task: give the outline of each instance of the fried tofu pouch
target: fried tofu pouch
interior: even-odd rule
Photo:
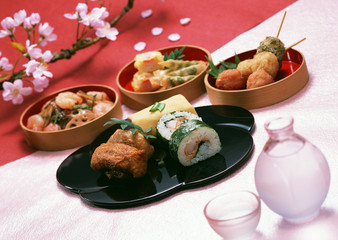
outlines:
[[[174,111],[185,111],[190,112],[196,115],[197,115],[197,113],[195,109],[183,95],[179,94],[159,102],[164,103],[165,103],[165,107],[162,112],[158,111],[152,112],[149,111],[152,106],[150,106],[140,111],[133,114],[128,117],[131,121],[134,124],[139,126],[144,130],[145,130],[151,127],[151,130],[149,134],[156,136],[156,127],[157,123],[161,117],[165,114],[170,113]]]
[[[148,162],[154,151],[154,147],[150,145],[143,135],[138,132],[134,134],[128,130],[123,130],[119,129],[113,134],[107,142],[102,144],[94,150],[91,160],[91,167],[93,170],[105,173],[109,179],[116,178],[123,179],[131,177],[138,178],[142,177],[146,174]]]

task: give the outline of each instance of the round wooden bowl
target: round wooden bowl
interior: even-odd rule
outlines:
[[[291,48],[286,51],[281,68],[275,80],[275,82],[258,88],[237,90],[222,90],[215,87],[215,78],[209,74],[206,74],[204,81],[210,101],[213,105],[230,105],[242,107],[246,109],[252,109],[264,107],[280,102],[292,96],[302,89],[306,84],[308,82],[309,76],[304,56],[301,52]],[[251,58],[255,55],[256,50],[251,50],[237,55],[241,61]],[[227,62],[235,62],[235,56],[234,56],[223,61]],[[215,66],[219,68],[220,64]]]
[[[121,95],[123,104],[133,109],[138,110],[142,109],[154,104],[155,102],[163,100],[175,95],[180,94],[184,95],[187,100],[190,101],[202,95],[205,91],[204,81],[205,71],[204,71],[198,75],[193,79],[187,82],[169,89],[151,92],[135,92],[132,87],[131,84],[133,77],[137,70],[134,66],[134,61],[132,61],[122,68],[118,74],[116,81]],[[200,47],[189,45],[180,45],[178,46],[174,46],[158,49],[162,54],[168,53],[168,54],[176,49],[180,49],[185,46],[186,47],[183,52],[184,55],[183,60],[200,60],[207,61],[206,57],[211,58],[210,53],[205,49]],[[206,71],[209,67],[209,63],[205,69]]]
[[[121,105],[118,94],[113,88],[107,86],[94,84],[92,85],[83,85],[67,88],[60,90],[40,99],[27,108],[20,117],[20,124],[22,129],[27,143],[34,148],[41,150],[49,150],[51,151],[68,149],[88,144],[92,142],[97,136],[108,127],[103,125],[113,117],[118,118],[122,118],[122,112]],[[64,129],[59,131],[37,131],[26,128],[28,117],[41,111],[42,106],[48,101],[56,97],[58,93],[67,91],[76,92],[79,90],[88,91],[102,91],[106,93],[114,103],[113,108],[103,115],[85,124],[68,129]]]

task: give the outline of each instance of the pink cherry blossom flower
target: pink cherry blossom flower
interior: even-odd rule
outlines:
[[[14,19],[16,26],[19,26],[24,23],[24,21],[26,18],[27,14],[25,10],[20,10],[20,11],[14,14]]]
[[[13,65],[9,63],[8,59],[6,57],[2,57],[0,60],[0,71],[9,71],[13,69]],[[1,51],[0,53],[0,57],[2,55]]]
[[[30,60],[27,64],[22,65],[26,68],[25,71],[27,76],[31,76],[36,70],[37,68],[40,64],[39,62],[33,59],[34,60]]]
[[[33,13],[28,17],[26,17],[23,23],[25,29],[31,29],[39,23],[41,18],[39,14],[37,13]]]
[[[48,50],[44,52],[41,57],[45,63],[48,63],[52,60],[53,56],[53,55],[50,50]]]
[[[14,83],[8,82],[3,82],[3,88],[4,90],[2,94],[4,100],[7,101],[12,101],[13,104],[20,104],[24,101],[23,96],[27,96],[31,94],[32,92],[32,88],[30,87],[23,87],[23,83],[21,79],[18,79],[13,82]]]
[[[49,79],[43,76],[41,76],[36,78],[32,81],[33,87],[34,85],[34,90],[37,92],[43,92],[44,89],[48,87],[49,83]]]
[[[72,20],[79,19],[81,13],[87,14],[88,10],[88,8],[87,4],[83,3],[78,3],[78,5],[76,7],[76,12],[72,14],[70,13],[68,13],[64,14],[64,18],[65,17]]]
[[[117,29],[114,27],[110,27],[110,24],[108,22],[104,22],[104,26],[100,28],[96,28],[96,36],[101,37],[99,38],[103,38],[105,37],[113,41],[117,39],[117,37],[116,37],[119,33]]]
[[[4,29],[0,31],[0,38],[2,38],[8,36],[12,36],[15,31],[15,23],[14,19],[10,17],[7,17],[1,21],[1,25],[3,28]]]
[[[30,41],[28,40],[26,40],[26,46],[27,52],[31,60],[32,59],[37,59],[41,57],[42,56],[42,52],[40,48],[37,48],[37,44],[34,44],[30,45]]]
[[[45,46],[46,45],[48,41],[55,41],[57,39],[57,35],[53,33],[54,28],[52,27],[46,22],[47,23],[41,24],[39,25],[40,43],[41,46]]]
[[[9,61],[6,57],[2,57],[0,60],[0,71],[9,71],[13,69],[13,65],[9,63]]]
[[[104,26],[104,22],[101,20],[104,20],[107,16],[108,18],[109,13],[107,12],[105,7],[100,7],[102,8],[93,8],[91,12],[87,14],[85,11],[79,12],[81,19],[81,21],[80,22],[87,26],[90,26],[95,28],[99,28]]]

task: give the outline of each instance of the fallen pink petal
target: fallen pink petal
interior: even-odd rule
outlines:
[[[137,51],[141,51],[145,49],[146,45],[146,43],[144,42],[139,42],[134,45],[134,49]]]
[[[171,34],[168,36],[169,37],[167,38],[171,41],[178,41],[181,37],[179,34],[175,33]]]
[[[141,17],[143,18],[147,18],[151,16],[152,14],[152,10],[150,9],[146,10],[145,10],[141,12]]]
[[[152,33],[154,36],[158,36],[159,35],[163,32],[163,28],[159,27],[155,27],[153,28],[152,29]]]
[[[181,26],[182,25],[186,25],[190,23],[191,21],[191,19],[187,17],[188,18],[181,18],[180,21]]]

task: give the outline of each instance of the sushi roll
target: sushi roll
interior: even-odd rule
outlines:
[[[169,113],[162,116],[159,120],[157,124],[156,129],[157,137],[166,144],[168,144],[172,134],[181,124],[189,120],[195,119],[202,120],[199,116],[190,112],[186,111],[175,111],[170,113]]]
[[[189,166],[197,163],[201,161],[205,160],[218,153],[221,149],[221,144],[220,139],[216,131],[205,123],[199,120],[195,119],[194,120],[190,120],[180,125],[173,133],[169,142],[169,148],[171,156],[176,159],[184,166]]]

